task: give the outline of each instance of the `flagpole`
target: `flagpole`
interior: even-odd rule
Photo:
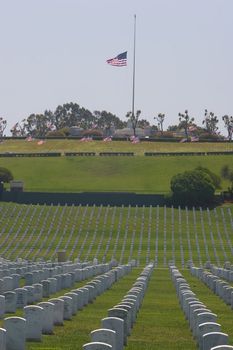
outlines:
[[[134,16],[134,39],[133,56],[133,83],[132,100],[132,117],[134,117],[135,98],[135,64],[136,48],[136,13]]]

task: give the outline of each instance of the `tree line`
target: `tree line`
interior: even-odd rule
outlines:
[[[12,126],[10,131],[13,137],[25,137],[29,136],[34,137],[57,136],[69,136],[69,127],[76,126],[85,130],[90,130],[97,129],[101,130],[110,128],[121,129],[127,126],[127,121],[123,121],[118,117],[110,112],[106,111],[96,111],[92,112],[76,103],[71,102],[60,105],[53,111],[49,110],[45,110],[43,114],[31,114],[21,121]],[[168,136],[175,132],[183,131],[187,141],[193,132],[197,135],[205,133],[207,137],[216,138],[222,137],[218,129],[219,117],[213,112],[209,112],[206,108],[203,115],[202,126],[198,126],[195,122],[195,118],[191,116],[187,110],[178,114],[178,124],[168,126],[167,130],[164,130],[164,122],[166,118],[165,113],[159,113],[152,119],[156,122],[151,125],[149,121],[141,118],[141,111],[139,110],[134,113],[130,112],[126,113],[126,120],[130,120],[134,135],[136,136],[136,128],[152,127],[152,131],[159,132],[161,136]],[[233,116],[227,115],[223,115],[221,118],[227,131],[227,139],[231,142],[233,133]],[[0,119],[0,137],[2,138],[7,125],[7,120],[2,117]]]

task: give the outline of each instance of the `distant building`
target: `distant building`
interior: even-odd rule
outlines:
[[[84,129],[76,126],[73,126],[69,128],[70,136],[81,136],[82,133]]]
[[[132,127],[126,127],[128,128],[119,129],[115,130],[114,138],[115,137],[122,137],[133,136],[134,134],[134,132]],[[144,129],[140,128],[136,128],[135,133],[136,131],[136,136],[141,137],[151,136],[152,132],[152,131],[151,127],[148,127]]]

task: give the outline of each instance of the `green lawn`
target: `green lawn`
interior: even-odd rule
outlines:
[[[144,155],[144,152],[188,152],[199,151],[203,152],[214,151],[233,151],[233,142],[217,143],[200,142],[194,143],[164,142],[152,142],[144,141],[137,144],[133,144],[128,141],[118,141],[106,142],[100,141],[82,142],[79,140],[73,140],[65,139],[63,140],[48,140],[42,145],[38,145],[37,141],[28,142],[25,140],[6,140],[0,144],[0,152],[46,152],[51,151],[62,152],[75,151],[79,152],[88,151],[99,153],[100,152],[135,152],[135,155]]]
[[[231,166],[233,160],[233,156],[188,156],[152,157],[123,157],[114,158],[106,157],[76,157],[42,158],[0,158],[0,166],[3,166],[11,170],[15,179],[24,181],[26,191],[76,192],[89,191],[119,191],[145,193],[165,193],[169,192],[171,176],[184,171],[193,169],[200,165],[208,168],[218,174],[220,174],[221,167],[227,164]],[[228,183],[223,181],[222,187],[227,189]]]

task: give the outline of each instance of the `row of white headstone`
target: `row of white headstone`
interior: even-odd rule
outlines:
[[[113,259],[115,259],[120,236],[120,232],[124,232],[123,243],[120,254],[120,264],[125,260],[125,250],[129,229],[132,219],[132,211],[129,205],[124,229],[122,229],[122,223],[123,213],[127,208],[122,206],[119,210],[118,217],[116,214],[116,207],[113,207],[113,212],[111,223],[111,228],[108,233],[106,230],[109,220],[110,207],[105,207],[103,213],[103,207],[98,207],[97,215],[95,214],[96,206],[89,208],[87,204],[81,212],[81,206],[61,207],[57,205],[54,211],[52,206],[45,210],[46,206],[16,206],[12,208],[12,212],[10,212],[10,206],[3,209],[2,228],[0,234],[2,253],[8,258],[24,256],[26,260],[30,255],[34,260],[41,256],[54,258],[58,250],[64,246],[69,252],[69,260],[73,257],[85,229],[84,239],[81,243],[84,249],[89,240],[92,242],[88,248],[88,254],[83,261],[87,261],[91,253],[95,243],[97,247],[94,257],[105,262],[106,257],[110,248],[110,244],[113,233],[113,228],[116,220],[120,221],[113,250]],[[219,254],[221,253],[226,261],[229,257],[229,248],[233,254],[231,238],[229,232],[229,223],[233,228],[233,222],[230,207],[227,211],[222,208],[218,211],[214,208],[212,216],[207,208],[205,212],[200,208],[199,213],[202,234],[205,248],[206,259],[210,261],[209,249],[213,250],[215,263],[220,267],[220,261]],[[193,261],[193,244],[190,236],[194,233],[198,262],[202,268],[201,250],[197,232],[198,223],[197,220],[197,210],[193,208],[193,214],[191,219],[190,212],[187,207],[184,212],[178,207],[179,226],[178,230],[180,245],[181,266],[184,267],[184,240],[187,241],[188,249],[189,259]],[[151,248],[149,244],[154,216],[154,209],[150,206],[148,218],[148,227],[145,231],[145,206],[140,211],[140,218],[133,217],[133,226],[135,220],[140,223],[139,246],[137,254],[138,264],[140,263],[142,248],[142,239],[147,233],[148,237],[148,242],[146,254],[146,262],[150,261],[150,254]],[[163,230],[164,236],[164,249],[163,260],[164,266],[167,266],[167,233],[169,221],[171,221],[172,247],[172,260],[175,264],[175,215],[174,208],[171,208],[171,220],[167,216],[168,211],[165,205],[163,208],[164,224]],[[100,226],[100,220],[95,221],[95,229],[91,238],[90,233],[91,222],[100,215],[104,214],[104,219]],[[131,240],[131,250],[129,260],[133,257],[134,247],[134,235],[136,231],[136,225]],[[159,222],[159,208],[157,205],[156,214],[156,240]],[[186,228],[182,235],[182,216],[185,216]],[[155,264],[158,264],[158,253],[158,244],[155,248]],[[210,236],[211,242],[209,248],[207,242],[207,235]],[[207,218],[208,222],[208,228],[204,223],[204,214]],[[193,232],[191,232],[190,220],[193,221]],[[102,250],[103,242],[106,238],[106,247]],[[99,234],[100,239],[96,243],[97,231]],[[79,251],[80,256],[85,249]],[[218,246],[220,246],[220,250],[218,254]],[[12,249],[12,242],[15,243]],[[136,212],[139,208],[134,208]],[[11,223],[11,217],[14,218]],[[62,231],[62,235],[58,238]],[[48,229],[46,233],[46,226]]]
[[[176,289],[177,296],[179,299],[180,305],[190,326],[193,336],[197,343],[200,350],[218,350],[233,349],[233,346],[228,346],[229,339],[227,334],[221,332],[221,325],[217,321],[217,315],[211,312],[196,296],[191,289],[189,285],[186,280],[176,267],[177,266],[170,266],[170,271],[172,280]]]
[[[102,263],[104,263],[106,260],[107,255],[109,250],[111,241],[112,241],[114,226],[116,214],[116,207],[114,207],[112,213],[111,223],[110,225],[109,236],[107,240],[106,247],[105,247],[102,259]],[[128,261],[131,261],[132,259],[132,257],[130,256]]]
[[[35,341],[42,341],[42,334],[52,334],[55,325],[63,325],[64,320],[71,320],[73,315],[76,315],[76,313],[89,303],[93,302],[97,296],[101,294],[126,274],[130,272],[132,268],[130,264],[122,266],[119,266],[103,274],[96,277],[81,288],[71,290],[58,298],[49,299],[47,302],[41,302],[36,305],[24,306],[24,317],[11,317],[5,318],[3,322],[4,328],[0,330],[0,350],[25,350],[25,346],[26,340]]]
[[[96,251],[94,256],[97,260],[99,257],[99,255],[102,247],[102,243],[103,243],[106,232],[108,217],[110,210],[110,206],[108,205],[105,209],[104,218],[102,227],[101,231],[103,231],[99,233],[99,242],[98,242]],[[121,265],[121,262],[120,263]]]
[[[0,280],[5,283],[5,292],[0,295],[0,317],[3,317],[4,313],[6,312],[15,313],[17,308],[22,308],[29,304],[36,302],[41,301],[43,297],[48,298],[53,294],[65,288],[71,288],[75,283],[109,271],[112,267],[116,266],[116,262],[111,262],[108,264],[91,265],[78,263],[74,264],[65,264],[41,270],[29,272],[25,272],[24,276],[26,283],[25,287],[19,288],[19,279],[20,275],[13,274]],[[12,284],[16,280],[14,276],[18,276],[17,285]],[[75,268],[77,267],[83,267],[81,268]],[[34,268],[33,264],[32,268]]]
[[[98,209],[96,216],[95,224],[93,234],[92,239],[89,244],[84,260],[84,261],[88,261],[90,254],[95,244],[98,232],[98,229],[100,224],[101,214],[103,210],[103,206],[101,205]]]
[[[128,209],[125,225],[124,231],[122,232],[124,232],[124,236],[122,245],[120,257],[119,261],[122,265],[124,258],[125,248],[127,240],[128,232],[129,230],[130,220],[131,206],[129,206]]]
[[[89,218],[86,230],[86,235],[85,233],[84,238],[81,245],[80,246],[79,251],[77,257],[79,260],[81,257],[81,253],[82,255],[85,250],[85,246],[88,239],[90,233],[91,227],[93,221],[94,215],[95,207],[92,207],[92,208]]]
[[[136,321],[137,314],[141,306],[154,265],[151,263],[146,266],[131,288],[119,303],[112,308],[108,310],[108,317],[101,320],[101,328],[95,330],[90,333],[91,342],[83,345],[83,350],[123,350],[124,345],[127,345],[127,337],[131,334],[131,330],[133,326]]]
[[[212,292],[221,298],[226,304],[231,306],[232,310],[233,308],[233,287],[227,282],[223,280],[217,275],[209,271],[199,268],[193,266],[190,270],[191,274],[199,279],[204,283],[210,288]],[[233,271],[222,269],[215,267],[213,267],[213,271],[217,272],[221,275],[222,274],[225,276],[229,276],[229,274],[225,274],[225,272],[229,272],[233,274]]]

